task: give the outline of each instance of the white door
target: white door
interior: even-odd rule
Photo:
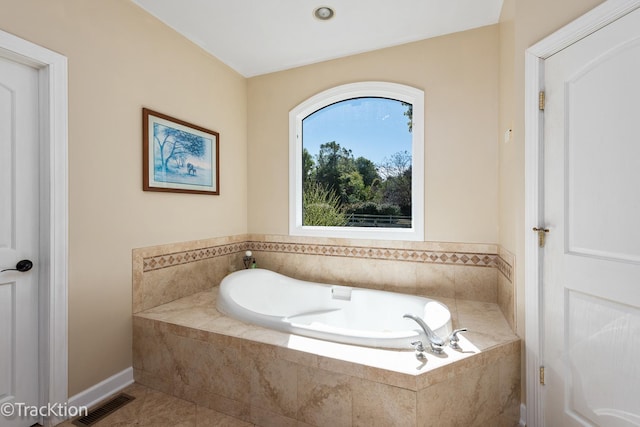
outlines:
[[[29,426],[38,421],[40,417],[18,416],[25,413],[25,407],[39,405],[38,364],[38,298],[39,204],[38,105],[38,74],[35,69],[0,57],[0,269],[14,268],[20,260],[27,259],[33,261],[34,267],[27,272],[7,271],[0,273],[0,403],[2,411],[0,425],[4,427]]]
[[[544,146],[544,220],[549,230],[543,255],[542,320],[543,335],[542,361],[545,368],[545,384],[542,389],[545,426],[640,426],[640,8],[545,60],[545,86],[546,96]]]

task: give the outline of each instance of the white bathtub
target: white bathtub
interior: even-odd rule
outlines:
[[[402,317],[407,313],[421,316],[434,332],[445,340],[451,332],[451,316],[447,307],[440,302],[426,298],[390,292],[315,283],[298,280],[265,269],[249,269],[235,272],[224,278],[220,285],[217,306],[219,311],[231,317],[254,324],[290,333],[337,342],[374,347],[412,349],[410,342],[420,340],[427,346],[428,340],[416,322]]]

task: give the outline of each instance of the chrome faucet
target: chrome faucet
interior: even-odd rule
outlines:
[[[409,318],[415,321],[422,329],[427,337],[429,341],[430,347],[432,352],[437,354],[441,354],[445,345],[445,341],[436,335],[430,327],[426,323],[423,319],[419,317],[412,314],[405,314],[402,318]],[[421,341],[418,341],[410,343],[415,346],[417,352],[422,353],[424,350],[424,348]]]

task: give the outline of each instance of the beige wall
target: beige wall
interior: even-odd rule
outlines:
[[[524,90],[525,79],[524,72],[524,57],[526,49],[583,14],[602,2],[602,0],[568,0],[560,2],[549,0],[505,0],[503,7],[500,25],[500,50],[501,54],[500,67],[500,135],[509,128],[513,128],[512,140],[506,144],[501,137],[499,144],[500,162],[500,235],[499,244],[516,255],[516,275],[517,327],[519,335],[524,336],[524,317],[525,313],[524,290],[524,241],[526,229],[524,222]]]
[[[250,233],[288,234],[288,114],[291,109],[316,93],[341,84],[370,80],[391,81],[416,87],[425,91],[425,217],[426,240],[433,241],[493,243],[497,241],[498,195],[498,156],[497,145],[499,38],[498,25],[482,28],[252,78],[248,82],[248,115],[249,221]]]
[[[500,50],[500,68],[499,137],[497,143],[499,150],[499,242],[501,246],[515,255],[518,261],[522,260],[523,253],[517,252],[518,247],[515,242],[516,239],[523,240],[522,232],[517,229],[522,226],[523,217],[521,222],[515,221],[524,211],[524,206],[517,205],[525,199],[519,200],[514,196],[524,189],[524,159],[520,162],[515,161],[517,148],[524,148],[516,146],[516,138],[521,137],[521,129],[515,129],[515,118],[514,70],[515,62],[515,0],[504,0],[501,17],[499,46]],[[515,319],[517,332],[523,337],[521,327],[525,323],[520,321],[523,314],[517,310]],[[505,132],[511,131],[509,139],[505,141]],[[519,295],[514,292],[514,298],[517,299]],[[517,278],[514,273],[514,283]],[[516,267],[521,267],[519,262]]]
[[[126,368],[131,366],[131,249],[138,247],[247,232],[246,203],[246,80],[238,74],[126,0],[93,1],[81,0],[0,0],[0,29],[66,55],[69,66],[69,395],[75,394]],[[218,131],[220,135],[221,196],[153,193],[141,191],[141,110],[142,106]]]

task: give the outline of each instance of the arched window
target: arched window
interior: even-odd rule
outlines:
[[[421,90],[399,84],[383,82],[362,82],[335,87],[313,96],[290,111],[289,231],[293,235],[398,240],[424,240],[424,94]]]

